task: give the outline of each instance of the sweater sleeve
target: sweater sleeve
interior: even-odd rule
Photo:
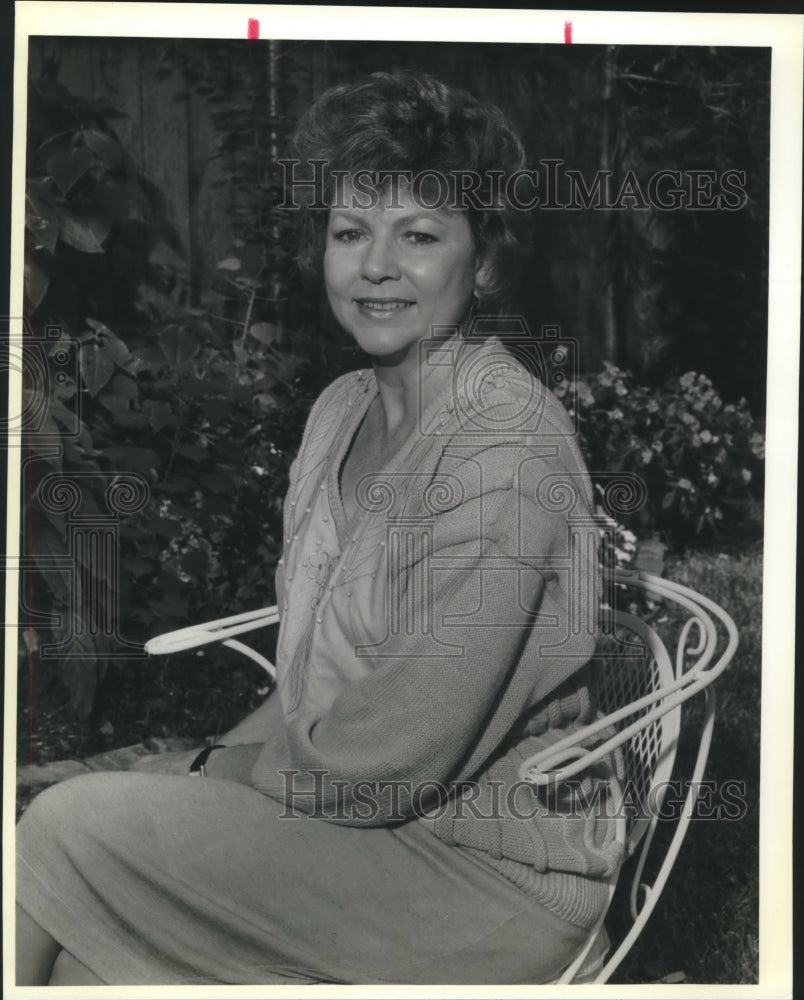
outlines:
[[[370,658],[363,676],[344,687],[324,713],[307,709],[304,702],[269,736],[252,771],[255,788],[311,815],[351,825],[382,825],[418,815],[448,793],[450,783],[469,779],[490,759],[525,710],[547,694],[591,655],[593,637],[569,626],[570,600],[561,601],[551,565],[568,548],[566,515],[547,509],[511,470],[510,452],[493,446],[467,460],[484,471],[482,489],[467,489],[455,504],[435,517],[431,586],[419,613],[432,627],[408,627],[396,647]],[[422,559],[415,554],[399,559],[389,591],[405,604],[422,569]]]

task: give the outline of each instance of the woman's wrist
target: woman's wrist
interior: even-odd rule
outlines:
[[[205,777],[206,773],[207,763],[213,751],[226,748],[223,744],[216,744],[205,747],[194,759],[190,765],[188,772],[190,776]]]
[[[251,785],[251,772],[263,744],[254,743],[220,747],[208,757],[204,767],[205,776],[209,778],[224,779],[244,784]]]

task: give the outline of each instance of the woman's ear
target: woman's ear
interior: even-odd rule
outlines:
[[[482,299],[487,296],[493,284],[493,269],[489,260],[485,257],[478,257],[476,261],[475,270],[474,293],[478,299]]]

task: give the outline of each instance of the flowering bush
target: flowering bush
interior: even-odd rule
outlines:
[[[600,504],[595,504],[595,512],[601,544],[601,564],[608,569],[625,569],[630,568],[637,551],[637,538],[635,534],[606,512],[605,507]],[[596,486],[597,491],[602,492],[602,487]]]
[[[757,530],[762,493],[764,437],[743,400],[725,405],[706,375],[691,372],[669,379],[657,389],[637,385],[632,374],[606,362],[603,372],[558,386],[558,394],[572,416],[576,417],[590,471],[627,472],[639,475],[647,488],[647,503],[637,514],[621,516],[626,526],[667,531],[681,544],[691,539],[730,535],[736,538]]]

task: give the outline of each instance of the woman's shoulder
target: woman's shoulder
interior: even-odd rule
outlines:
[[[373,381],[373,373],[368,369],[361,369],[345,373],[337,378],[324,389],[319,395],[312,406],[308,420],[326,413],[331,415],[333,411],[340,411],[350,408],[367,392],[371,390]]]
[[[546,455],[575,450],[577,434],[573,422],[562,403],[552,391],[517,358],[506,350],[494,337],[490,342],[471,347],[460,361],[453,383],[455,418],[453,444],[476,448],[482,451],[492,448],[536,448]]]
[[[455,380],[455,410],[439,468],[474,484],[469,495],[510,490],[521,495],[521,502],[542,504],[545,491],[554,492],[560,485],[570,487],[584,505],[592,503],[587,469],[578,443],[576,429],[562,402],[529,370],[498,343],[493,342],[466,356],[466,374]]]
[[[508,351],[495,337],[479,350],[472,366],[471,378],[462,380],[463,388],[470,406],[474,406],[479,418],[477,422],[516,436],[574,436],[574,426],[565,408],[553,392],[514,354]]]
[[[364,369],[345,373],[338,377],[321,392],[312,405],[307,418],[296,464],[306,466],[312,461],[317,461],[328,453],[339,432],[346,426],[354,407],[372,389],[373,373]]]

